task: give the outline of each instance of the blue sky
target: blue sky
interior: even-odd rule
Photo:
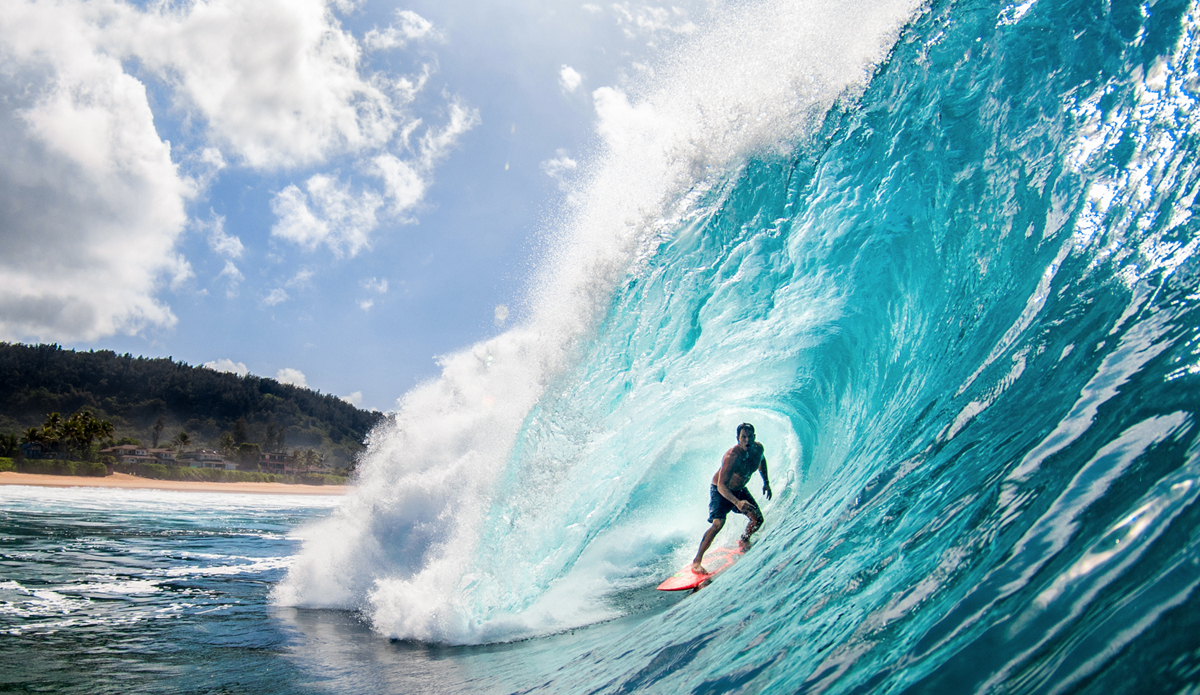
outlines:
[[[108,349],[275,377],[344,397],[362,407],[389,410],[410,387],[439,373],[435,358],[464,348],[520,321],[527,279],[549,258],[546,239],[573,176],[586,169],[602,110],[648,73],[674,42],[694,34],[710,3],[440,2],[393,3],[346,0],[208,0],[163,4],[114,0],[35,2],[18,0],[0,10],[0,341],[57,342],[75,349]]]

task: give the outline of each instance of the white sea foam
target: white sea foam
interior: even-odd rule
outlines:
[[[545,488],[568,484],[598,490],[591,510],[563,509],[560,497],[539,489],[539,470],[521,470],[522,452],[513,450],[551,384],[577,360],[596,321],[609,309],[613,287],[679,222],[698,191],[718,180],[750,154],[788,146],[837,96],[862,85],[918,2],[899,0],[892,2],[763,2],[715,16],[707,29],[644,83],[595,91],[601,146],[559,219],[549,227],[546,270],[533,278],[526,320],[519,327],[441,360],[442,376],[405,394],[394,421],[372,434],[356,486],[330,519],[306,530],[304,548],[273,597],[283,605],[360,609],[380,633],[395,637],[462,643],[518,638],[607,617],[613,611],[584,598],[634,582],[617,564],[644,566],[645,559],[610,560],[631,547],[648,548],[646,555],[661,555],[663,532],[643,528],[602,529],[622,503],[604,492],[630,484],[605,471],[600,445],[614,433],[593,431],[566,420],[543,425],[574,454],[555,459],[555,444],[540,443],[539,457],[555,467]],[[633,425],[622,435],[635,439]],[[505,538],[508,527],[521,537]]]

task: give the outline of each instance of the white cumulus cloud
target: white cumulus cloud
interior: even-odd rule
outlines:
[[[367,185],[356,188],[328,174],[315,174],[306,181],[303,190],[295,184],[288,185],[273,198],[271,206],[279,221],[271,229],[271,235],[292,242],[312,252],[323,245],[336,255],[353,257],[371,246],[371,235],[385,214],[404,222],[423,198],[435,168],[456,145],[459,137],[480,123],[478,112],[452,99],[449,109],[449,119],[441,129],[427,129],[413,147],[412,156],[406,160],[390,152],[382,152],[363,165],[363,170],[381,180],[382,192]]]
[[[247,366],[241,362],[235,362],[228,358],[225,358],[217,360],[203,363],[203,367],[220,372],[234,373],[240,376],[246,376],[249,372]]]
[[[407,222],[431,183],[435,167],[463,134],[478,123],[478,114],[445,93],[442,120],[410,111],[419,92],[426,86],[435,62],[417,66],[413,75],[378,72],[364,64],[364,50],[441,38],[431,23],[410,11],[398,11],[393,25],[360,42],[340,24],[337,13],[356,9],[354,0],[196,0],[149,3],[130,0],[8,0],[0,12],[0,340],[94,340],[117,333],[135,334],[149,328],[171,328],[178,320],[159,295],[167,287],[179,287],[194,274],[176,246],[188,226],[205,233],[212,252],[228,261],[239,261],[245,250],[240,238],[226,232],[218,215],[209,224],[188,220],[187,206],[230,167],[284,178],[271,207],[279,217],[272,233],[305,249],[327,248],[350,257],[367,247],[383,213]],[[185,122],[183,142],[167,143],[156,129],[155,117]],[[334,158],[360,178],[341,180],[338,172],[321,170]],[[162,114],[152,113],[146,80],[153,80]],[[227,261],[221,277],[240,282],[241,272]]]
[[[292,368],[283,368],[277,371],[275,379],[281,383],[291,384],[300,387],[307,388],[308,385],[304,374],[300,370]]]
[[[356,407],[362,406],[363,395],[362,391],[356,391],[348,395],[340,397],[342,400]]]
[[[112,23],[104,27],[102,39],[111,50],[134,56],[174,87],[176,103],[203,118],[216,144],[252,168],[275,168],[320,163],[331,153],[383,146],[400,123],[388,95],[360,72],[361,49],[354,37],[340,26],[325,0],[199,0],[183,4],[153,3],[145,12],[123,3],[113,3]]]
[[[150,326],[171,327],[177,318],[155,295],[165,283],[180,282],[191,274],[190,265],[175,252],[175,243],[186,224],[185,204],[194,190],[172,162],[170,148],[157,134],[143,85],[125,73],[119,60],[97,48],[83,12],[61,12],[58,4],[14,2],[0,10],[0,128],[0,340],[90,340],[120,332],[134,334]]]
[[[582,76],[574,69],[564,64],[561,67],[559,75],[560,86],[564,92],[573,92],[581,86],[582,82]]]
[[[322,245],[326,246],[338,256],[353,256],[368,246],[370,232],[378,225],[377,211],[383,203],[381,196],[371,190],[355,191],[337,179],[323,174],[317,174],[306,180],[304,192],[294,184],[288,186],[272,200],[271,208],[280,220],[271,228],[272,235],[295,243],[311,251]]]

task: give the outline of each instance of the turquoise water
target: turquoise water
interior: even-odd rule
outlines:
[[[444,359],[443,377],[409,392],[393,422],[373,434],[357,488],[338,505],[280,512],[290,530],[214,553],[278,559],[247,592],[244,624],[184,610],[190,635],[175,656],[133,660],[177,678],[264,672],[232,692],[440,692],[1171,693],[1200,691],[1197,392],[1200,381],[1200,263],[1197,251],[1197,7],[1193,2],[1028,2],[750,3],[728,8],[641,86],[600,94],[602,128],[590,169],[547,230],[544,270],[534,274],[521,326]],[[688,597],[658,595],[652,587],[689,559],[705,527],[708,481],[742,420],[756,424],[776,490],[755,548],[707,589]],[[250,657],[210,656],[202,634],[239,634]],[[96,554],[109,563],[123,552],[117,541]],[[40,565],[5,555],[10,572]],[[735,519],[717,542],[731,541],[742,528]]]

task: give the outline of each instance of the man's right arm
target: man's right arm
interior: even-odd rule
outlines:
[[[738,457],[734,447],[726,453],[717,477],[717,484],[718,492],[738,509],[744,512],[750,504],[748,501],[740,499],[734,496],[728,487],[728,482],[733,472],[734,464]]]

